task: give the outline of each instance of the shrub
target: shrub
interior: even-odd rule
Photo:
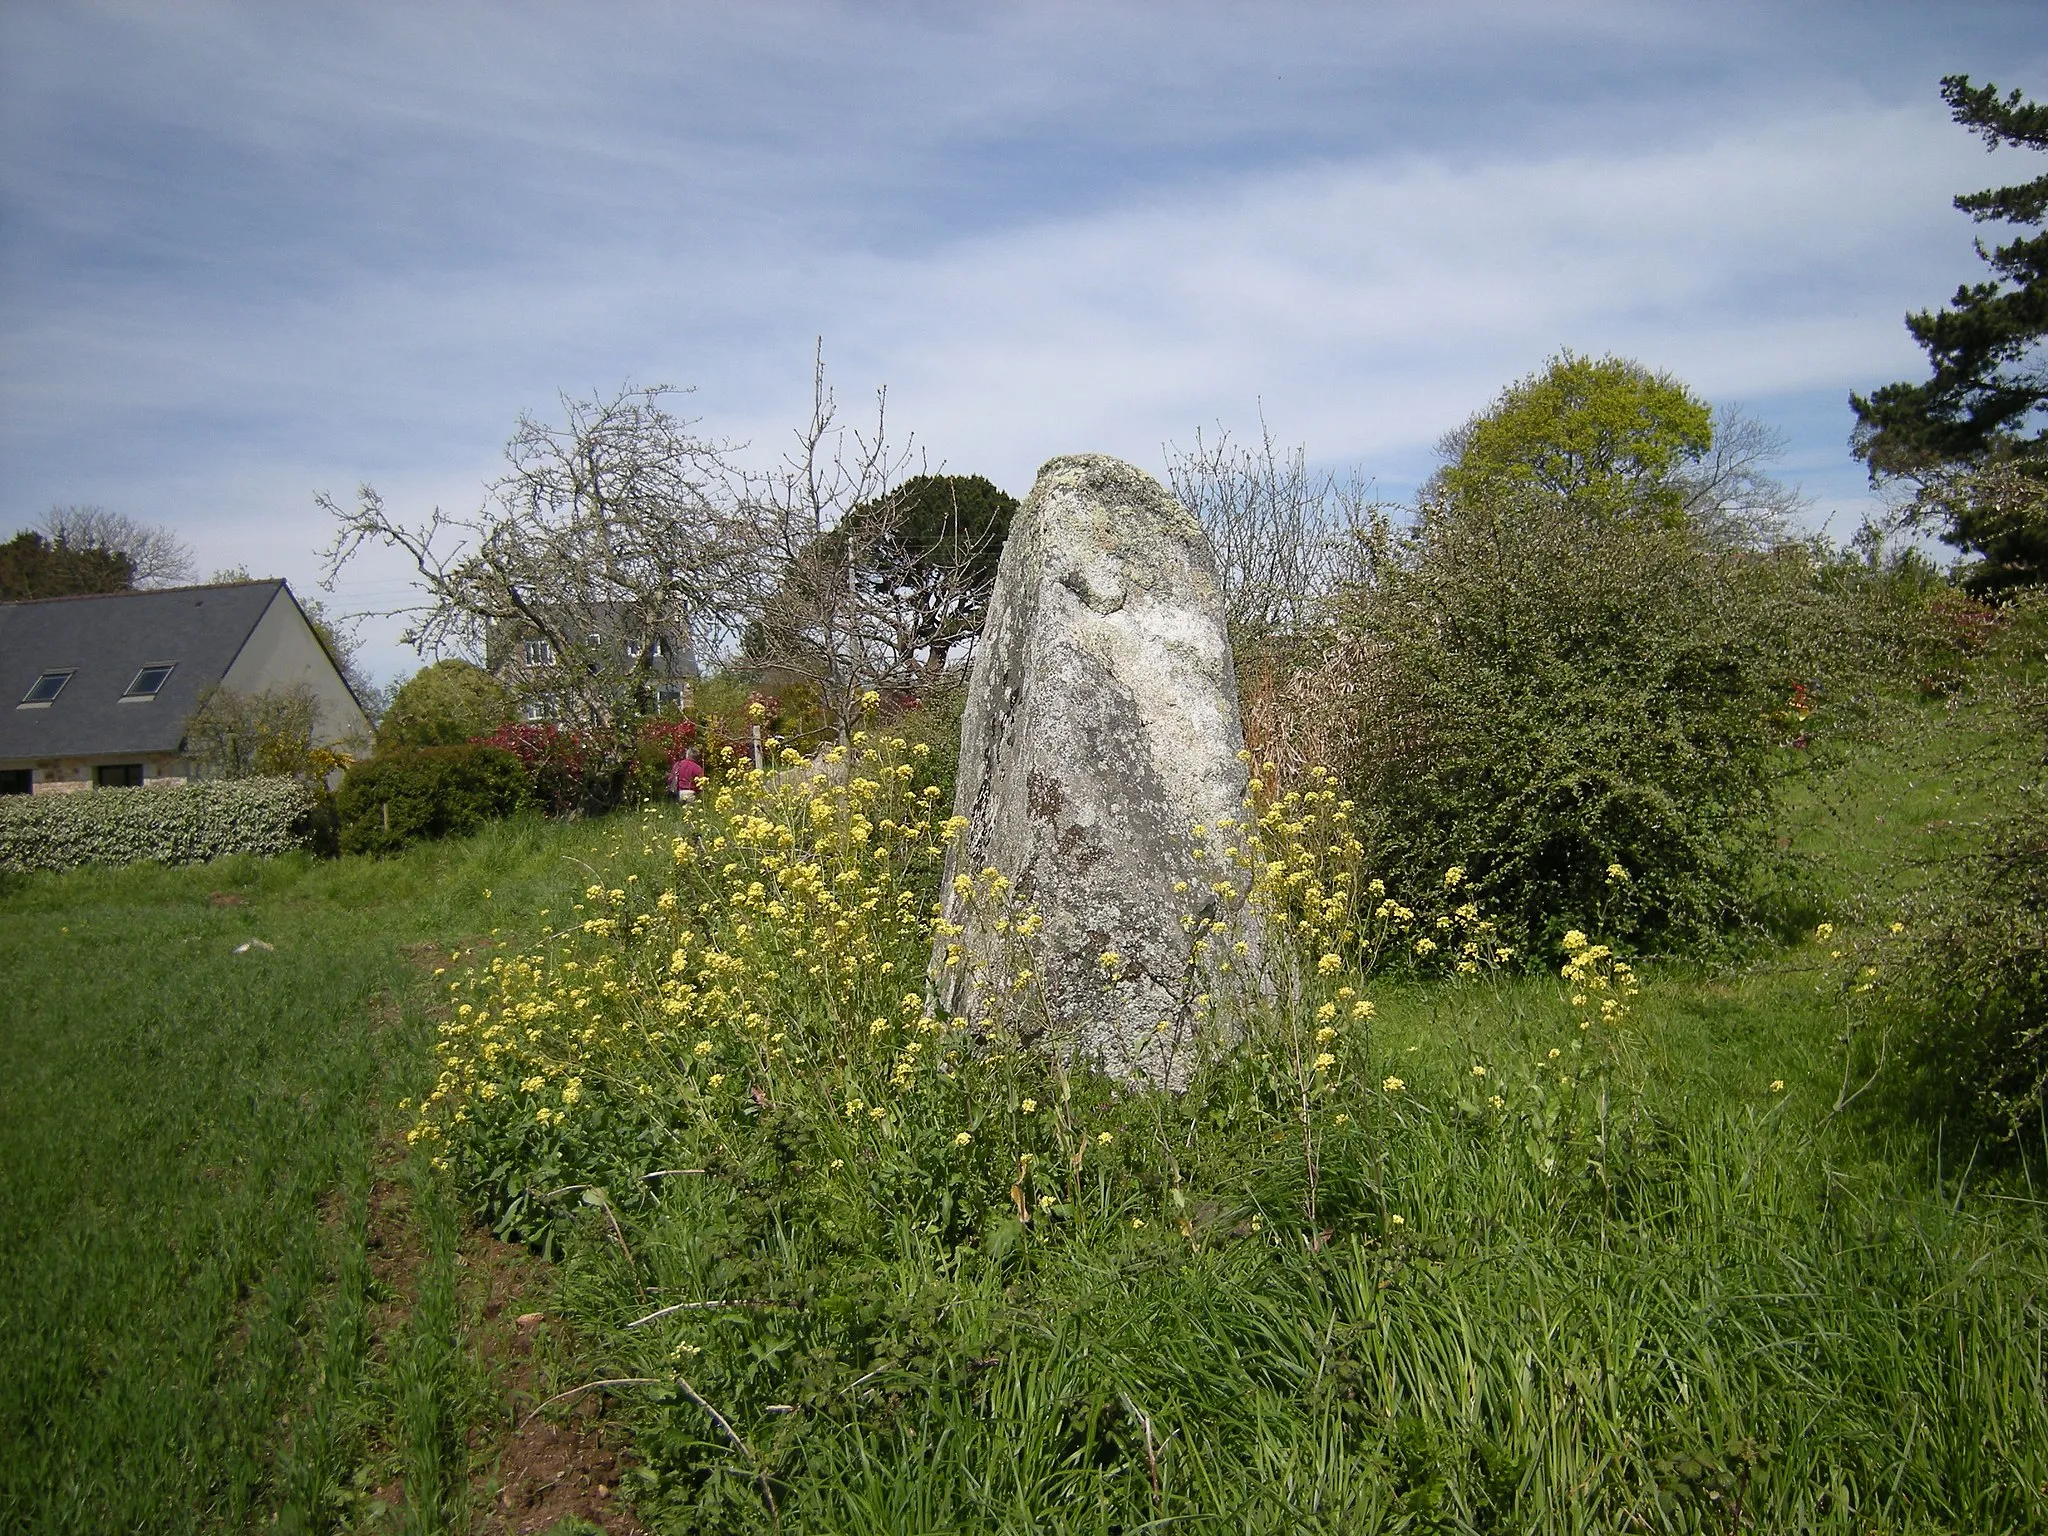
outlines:
[[[205,690],[185,724],[186,750],[201,778],[236,779],[290,774],[308,778],[320,776],[337,764],[334,754],[313,745],[319,705],[310,687],[299,684],[246,693],[218,686]]]
[[[1846,988],[1858,1026],[1850,1068],[1877,1069],[1888,1056],[1905,1069],[1901,1097],[1922,1116],[2005,1141],[2048,1134],[2048,808],[2041,805],[2040,766],[2048,757],[2048,697],[2034,661],[2048,648],[2048,609],[2037,596],[2005,606],[1996,634],[1969,627],[1953,691],[1972,707],[1943,711],[1952,731],[1974,740],[1975,773],[1991,794],[1990,814],[1968,826],[1957,854],[1924,867],[1912,893],[1878,942],[1848,945]],[[1956,605],[1944,601],[1933,610],[1944,621],[1953,619]]]
[[[415,841],[474,832],[488,821],[509,816],[533,803],[526,773],[515,756],[489,746],[465,745],[405,750],[382,755],[350,770],[336,798],[340,824],[340,848],[345,853],[383,853],[395,851]]]
[[[512,717],[513,698],[500,682],[485,670],[461,659],[447,659],[422,669],[397,690],[380,723],[377,738],[378,750],[459,745],[488,734]]]
[[[612,776],[606,769],[602,751],[577,733],[549,723],[507,723],[490,734],[475,738],[471,745],[486,746],[510,754],[523,769],[532,797],[552,815],[561,816],[594,806],[592,802],[609,799],[600,793]]]
[[[1642,947],[1685,948],[1757,918],[1781,745],[1809,740],[1831,613],[1813,554],[1799,545],[1760,550],[1717,541],[1681,519],[1597,517],[1569,499],[1522,492],[1476,503],[1429,502],[1411,531],[1380,523],[1342,625],[1343,666],[1350,668],[1355,794],[1378,815],[1371,841],[1391,874],[1417,877],[1456,859],[1522,940],[1553,945],[1564,928],[1597,926]]]
[[[1878,1005],[1909,1078],[1905,1098],[1929,1120],[1946,1120],[2001,1140],[2042,1135],[2048,1099],[2048,820],[2037,808],[2007,817],[1990,831],[1987,846],[1909,906],[1901,930],[1853,984],[1882,992]]]
[[[315,838],[322,796],[304,780],[283,776],[0,798],[0,868],[18,871],[66,869],[86,864],[197,863],[237,854],[271,855],[305,847]]]

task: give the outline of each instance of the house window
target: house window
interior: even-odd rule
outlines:
[[[681,711],[683,704],[683,690],[676,686],[662,686],[655,689],[656,709],[662,711],[670,710]]]
[[[630,659],[637,660],[642,652],[642,647],[639,641],[630,639],[625,642],[626,655]],[[658,654],[658,643],[653,653]]]
[[[144,766],[140,763],[98,765],[95,769],[95,783],[97,787],[142,787]]]
[[[174,663],[146,666],[140,669],[132,681],[123,697],[125,701],[152,700],[161,691],[175,667]]]
[[[33,790],[33,770],[27,768],[0,770],[0,795],[24,795],[31,794]]]
[[[552,664],[554,657],[550,643],[544,639],[528,639],[523,644],[523,660],[529,666],[547,666]]]
[[[56,699],[74,674],[73,670],[42,672],[20,703],[24,705],[48,705]]]
[[[524,720],[530,723],[544,722],[550,717],[547,704],[541,700],[527,700],[524,705],[522,712]]]

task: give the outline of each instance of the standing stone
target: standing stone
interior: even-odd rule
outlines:
[[[1055,1048],[1092,1060],[1122,1079],[1179,1088],[1191,1067],[1195,996],[1204,990],[1184,915],[1201,913],[1222,843],[1215,822],[1239,814],[1247,780],[1238,694],[1214,556],[1200,524],[1148,475],[1112,457],[1076,454],[1047,462],[1011,528],[973,665],[963,733],[955,812],[967,823],[948,860],[944,918],[965,931],[941,930],[931,965],[939,1004],[954,1014],[980,1019],[1017,958],[1015,936],[997,930],[997,904],[961,896],[954,881],[996,868],[1044,924],[1030,944]],[[1192,855],[1194,827],[1211,828],[1203,861]]]

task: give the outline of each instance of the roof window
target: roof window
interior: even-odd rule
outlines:
[[[174,669],[176,663],[145,666],[138,671],[123,697],[123,701],[144,701],[154,699],[164,686]]]
[[[48,705],[56,700],[74,673],[74,669],[42,672],[20,703],[25,706],[34,705]]]

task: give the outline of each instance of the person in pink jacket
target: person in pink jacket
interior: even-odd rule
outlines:
[[[687,802],[695,799],[699,786],[705,775],[705,770],[696,759],[696,747],[691,747],[672,764],[669,775],[669,788],[677,800]]]

